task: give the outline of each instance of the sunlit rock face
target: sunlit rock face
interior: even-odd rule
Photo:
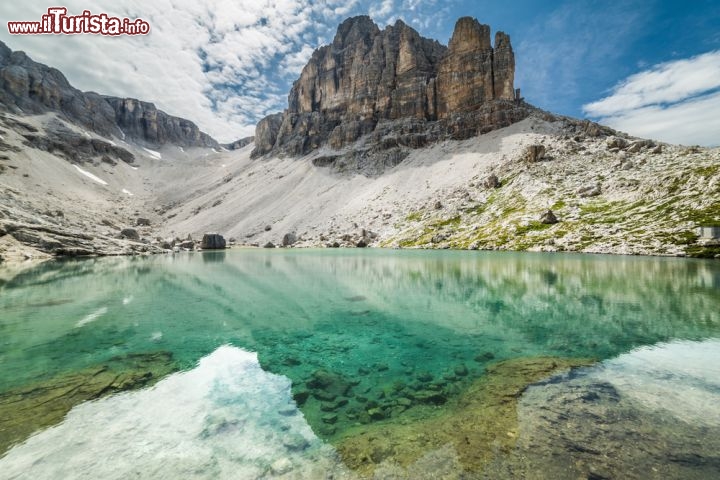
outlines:
[[[316,50],[290,91],[287,108],[280,123],[275,115],[259,123],[256,137],[264,140],[257,143],[254,155],[259,156],[270,152],[300,156],[326,145],[338,150],[371,133],[370,143],[375,150],[387,150],[399,147],[416,148],[445,137],[465,138],[513,123],[527,116],[527,110],[514,102],[514,56],[509,36],[501,32],[496,33],[494,48],[491,42],[490,28],[469,17],[460,18],[447,48],[435,40],[424,38],[400,20],[382,30],[367,16],[349,18],[339,26],[333,42]],[[395,126],[388,131],[380,126],[389,122]]]

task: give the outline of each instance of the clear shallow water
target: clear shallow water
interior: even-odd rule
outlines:
[[[343,463],[353,451],[352,437],[380,428],[417,424],[452,410],[470,387],[484,381],[486,368],[501,362],[547,357],[606,360],[588,385],[608,383],[642,415],[676,418],[701,428],[717,428],[718,387],[708,379],[717,378],[717,345],[711,339],[720,337],[720,266],[717,262],[600,256],[356,250],[288,251],[252,250],[157,257],[105,259],[48,264],[13,278],[0,289],[0,392],[21,392],[42,383],[52,383],[129,355],[158,352],[171,352],[174,369],[186,370],[141,391],[125,393],[75,407],[63,423],[36,436],[0,459],[0,471],[34,472],[49,479],[60,465],[93,478],[102,460],[116,450],[132,461],[113,466],[153,478],[172,473],[197,478],[231,478],[233,469],[247,473],[238,477],[283,476],[310,478],[323,470],[351,476]],[[424,472],[460,472],[468,468],[462,452],[418,447],[417,459],[397,458],[399,449],[372,447],[366,462],[391,475],[388,464],[398,463],[404,472],[419,461]],[[532,415],[520,416],[518,429],[498,434],[518,437],[487,468],[510,475],[514,450],[533,443],[521,434]],[[655,374],[624,357],[639,358],[649,346],[666,353]],[[693,340],[698,347],[693,361],[671,345]],[[74,436],[103,440],[73,448],[57,440]],[[162,452],[181,470],[165,470],[151,463]],[[687,400],[683,414],[673,413],[670,403],[651,398]],[[558,379],[564,393],[577,387],[568,379]],[[170,417],[164,420],[150,412],[159,404]],[[559,393],[542,400],[549,403],[564,401]],[[289,448],[282,441],[296,438]],[[702,468],[714,468],[709,459]]]

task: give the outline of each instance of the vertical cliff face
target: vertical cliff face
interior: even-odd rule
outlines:
[[[503,32],[496,32],[495,39],[493,57],[493,75],[494,99],[513,100],[515,96],[514,82],[515,62],[514,55],[510,41],[510,37]]]
[[[418,146],[445,136],[458,138],[506,125],[523,117],[522,109],[514,102],[514,58],[509,36],[501,32],[496,33],[494,49],[491,43],[490,28],[467,16],[458,20],[448,47],[422,36],[401,21],[381,31],[367,15],[348,19],[340,25],[332,43],[316,50],[290,91],[287,109],[278,122],[278,117],[265,119],[257,125],[255,157],[269,152],[293,155],[305,154],[324,145],[338,150],[368,134],[387,137],[386,128],[378,129],[378,125],[393,121],[403,123],[403,129],[413,138],[400,138],[399,145]],[[379,150],[396,147],[391,140],[374,149]],[[455,114],[470,114],[473,118],[460,118]],[[432,124],[430,133],[424,127]]]
[[[23,52],[10,50],[4,43],[0,42],[0,108],[17,113],[36,114],[52,111],[60,112],[72,122],[106,137],[122,135],[118,128],[130,138],[155,145],[170,143],[183,146],[219,147],[218,143],[189,120],[169,115],[156,108],[153,104],[132,99],[103,96],[93,92],[83,92],[73,87],[60,71],[34,61]]]
[[[218,143],[208,135],[200,130],[193,122],[182,118],[171,116],[156,108],[154,104],[129,98],[104,97],[107,103],[112,107],[114,114],[114,122],[128,137],[139,139],[158,145],[169,143],[185,146],[219,147]]]
[[[438,118],[445,118],[453,113],[477,109],[481,105],[494,98],[493,77],[493,50],[490,40],[490,26],[482,25],[476,20],[469,17],[462,17],[457,23],[449,45],[449,50],[441,62],[437,77],[438,105]]]

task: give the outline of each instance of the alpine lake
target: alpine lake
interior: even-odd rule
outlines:
[[[348,479],[365,478],[388,479],[697,479],[720,478],[720,261],[595,255],[362,249],[235,249],[153,256],[54,261],[16,272],[0,266],[0,479]]]

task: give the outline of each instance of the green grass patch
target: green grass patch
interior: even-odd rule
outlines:
[[[691,221],[699,225],[720,225],[720,202],[715,202],[707,207],[700,209],[693,209],[683,212],[682,216],[688,221]]]
[[[461,218],[458,214],[457,216],[447,219],[446,219],[431,223],[430,225],[435,228],[440,228],[448,226],[459,226],[461,222]]]
[[[582,215],[604,214],[612,211],[618,207],[622,202],[592,202],[580,206],[580,211]]]
[[[717,258],[720,254],[720,246],[691,246],[686,249],[687,255],[693,258]]]
[[[517,235],[524,235],[531,232],[539,231],[543,231],[548,229],[553,226],[550,224],[545,224],[538,221],[533,221],[526,225],[517,225],[515,231]]]
[[[422,213],[419,211],[415,211],[417,212],[411,212],[411,213],[407,215],[406,220],[409,221],[415,222],[420,221],[422,217]]]
[[[476,206],[463,209],[463,212],[470,215],[481,215],[486,209],[486,204],[481,204]]]
[[[692,172],[698,175],[708,178],[716,175],[720,173],[720,165],[707,165],[709,166],[700,167],[693,169]]]

